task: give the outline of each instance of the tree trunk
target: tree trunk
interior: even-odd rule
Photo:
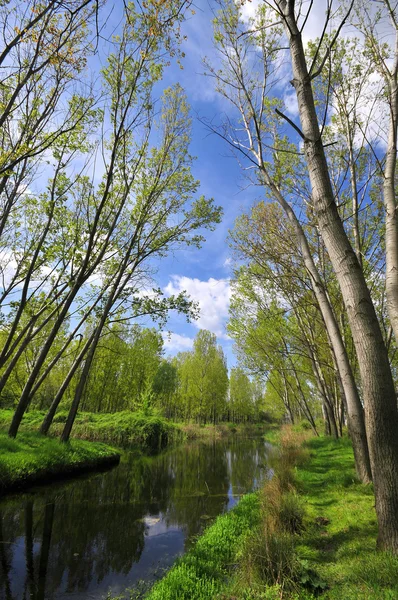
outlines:
[[[395,178],[396,174],[397,146],[398,104],[398,97],[397,74],[389,80],[390,96],[390,119],[388,143],[384,175],[383,191],[386,217],[386,291],[388,312],[397,345],[398,343],[398,219],[396,199],[396,185]],[[397,55],[395,60],[398,61],[398,48]]]
[[[53,400],[49,409],[44,419],[40,428],[40,433],[46,435],[52,423],[58,407],[63,397],[65,392],[69,385],[74,375],[90,345],[93,338],[91,335],[87,341],[72,365],[66,377]]]
[[[39,375],[41,369],[46,359],[58,332],[64,321],[71,305],[80,288],[80,284],[77,284],[70,292],[59,314],[45,343],[42,348],[25,385],[20,398],[11,423],[8,433],[9,436],[15,438],[17,434],[21,421],[31,399],[31,392]]]
[[[88,376],[99,337],[99,335],[95,335],[89,351],[89,353],[85,361],[83,369],[78,383],[75,392],[73,401],[69,411],[68,417],[63,430],[60,440],[65,443],[69,440],[70,435],[77,413],[81,398]]]
[[[111,294],[104,309],[104,311],[100,321],[90,338],[91,341],[88,354],[78,383],[76,388],[74,397],[65,426],[61,435],[61,442],[67,442],[69,438],[81,399],[88,377],[96,349],[104,326],[113,302],[115,290],[113,290],[113,294]]]
[[[296,90],[301,124],[304,137],[304,149],[312,191],[312,198],[318,221],[319,228],[339,283],[347,313],[358,358],[364,397],[367,435],[375,492],[376,508],[379,528],[378,547],[398,553],[398,435],[398,414],[396,396],[388,356],[377,317],[364,276],[339,216],[334,198],[315,108],[311,82],[307,68],[301,36],[294,16],[294,1],[287,4],[285,0],[277,0],[277,5],[283,12],[292,57],[293,79],[292,83]]]

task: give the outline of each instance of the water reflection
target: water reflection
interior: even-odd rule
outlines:
[[[241,494],[253,488],[261,475],[267,449],[261,439],[243,440],[236,438],[209,444],[195,444],[181,447],[155,457],[139,457],[128,453],[117,468],[105,473],[36,489],[28,493],[5,499],[0,503],[0,600],[30,599],[35,600],[73,598],[102,598],[109,589],[116,594],[140,579],[152,577],[158,566],[167,567],[185,550],[210,519],[234,505]]]

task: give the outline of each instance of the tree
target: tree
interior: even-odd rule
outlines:
[[[255,407],[254,386],[249,378],[241,367],[233,367],[230,372],[229,391],[229,401],[228,406],[230,414],[230,420],[234,422],[254,420],[258,415],[258,407]]]
[[[281,375],[275,388],[285,407],[291,422],[299,415],[307,419],[314,433],[318,435],[315,421],[317,406],[319,399],[309,390],[316,389],[307,355],[297,334],[294,316],[289,316],[286,304],[281,305],[281,298],[271,287],[267,287],[264,276],[257,277],[256,269],[249,267],[240,268],[235,274],[228,327],[228,332],[234,340],[240,363],[253,374],[266,381],[270,380],[272,374],[277,372]]]
[[[312,83],[319,73],[320,68],[307,68],[301,33],[295,12],[295,3],[282,0],[276,0],[278,17],[282,20],[289,44],[293,74],[292,82],[296,93],[305,155],[312,192],[312,199],[319,229],[335,271],[347,312],[359,363],[366,416],[366,426],[372,472],[375,488],[376,510],[379,524],[378,547],[398,552],[398,441],[396,435],[398,424],[398,414],[395,390],[386,348],[373,303],[362,271],[339,216],[330,180],[329,172],[313,95]],[[337,31],[339,32],[349,13],[343,18]],[[327,61],[327,52],[323,55]]]
[[[158,145],[148,143],[154,127],[155,103],[152,97],[153,86],[161,79],[168,52],[173,52],[181,11],[186,2],[167,2],[160,8],[148,4],[146,11],[135,11],[132,5],[127,6],[121,37],[114,40],[116,51],[109,58],[109,67],[103,71],[104,93],[107,100],[105,117],[111,124],[110,138],[102,140],[104,175],[100,184],[95,186],[86,174],[80,175],[73,185],[69,177],[64,176],[63,206],[59,216],[63,225],[54,231],[61,235],[61,244],[53,245],[61,257],[61,275],[55,270],[61,281],[57,285],[53,312],[47,301],[46,310],[56,316],[24,386],[9,432],[12,437],[16,435],[21,419],[43,377],[46,360],[63,323],[78,304],[84,308],[81,320],[81,326],[89,316],[97,322],[71,369],[57,398],[58,402],[80,363],[85,361],[75,393],[75,401],[63,437],[67,439],[83,392],[97,345],[105,325],[119,311],[123,303],[129,307],[128,320],[149,312],[162,318],[170,307],[187,311],[190,305],[183,297],[155,300],[141,290],[148,283],[149,263],[155,257],[161,258],[176,244],[200,244],[203,237],[190,232],[202,227],[212,227],[220,218],[220,211],[211,201],[201,198],[189,204],[199,185],[190,172],[192,160],[188,151],[190,123],[187,106],[182,90],[178,86],[165,92],[159,122],[160,141]],[[165,26],[154,35],[153,9],[157,14],[156,29],[161,21]],[[89,285],[92,277],[102,278],[101,286]],[[66,344],[58,355],[57,361],[66,348]],[[32,339],[32,333],[24,343]]]
[[[257,18],[253,23],[253,29],[247,32],[240,21],[239,8],[233,3],[225,3],[215,21],[215,41],[222,57],[222,69],[215,69],[207,62],[208,74],[215,78],[218,90],[230,101],[237,111],[237,124],[230,119],[217,132],[256,169],[255,183],[264,185],[270,194],[281,206],[292,226],[292,232],[298,240],[298,252],[302,255],[329,337],[347,404],[348,421],[353,442],[357,471],[362,481],[371,481],[371,475],[363,411],[351,366],[336,317],[310,247],[304,227],[295,213],[296,200],[293,195],[289,201],[285,196],[286,181],[294,180],[303,169],[295,148],[278,134],[279,123],[275,118],[275,109],[280,115],[280,101],[266,95],[272,86],[273,60],[278,51],[280,31],[277,27],[269,33],[269,28],[272,24],[272,10],[260,9]]]
[[[384,111],[389,110],[387,145],[384,161],[380,162],[382,176],[383,196],[385,211],[385,240],[386,260],[385,281],[388,312],[396,343],[398,343],[398,222],[396,192],[397,139],[398,131],[398,14],[396,5],[387,0],[382,0],[379,4],[377,11],[370,11],[366,4],[360,1],[356,3],[355,12],[355,23],[365,37],[364,52],[369,58],[384,82],[383,89],[378,105]],[[376,34],[380,27],[384,28],[395,37],[394,45],[387,43]]]
[[[365,421],[372,474],[375,481],[376,508],[379,522],[378,547],[398,551],[398,521],[396,517],[398,505],[398,443],[394,432],[398,424],[398,416],[394,386],[388,355],[374,305],[361,267],[339,214],[326,157],[327,150],[322,136],[325,113],[320,115],[313,99],[317,80],[330,56],[330,52],[352,10],[353,1],[342,16],[336,31],[327,47],[323,50],[321,38],[318,52],[308,66],[302,39],[302,30],[307,21],[294,1],[277,0],[274,5],[261,6],[257,18],[234,36],[235,44],[229,56],[235,57],[240,47],[245,49],[246,65],[251,59],[247,45],[252,41],[250,49],[255,58],[250,63],[257,61],[265,65],[262,71],[266,76],[259,79],[254,71],[248,80],[247,108],[241,116],[245,133],[248,128],[244,122],[257,112],[250,102],[250,98],[267,98],[260,106],[260,115],[264,115],[269,107],[276,109],[278,116],[289,124],[293,142],[299,139],[302,145],[307,177],[303,186],[310,189],[309,206],[332,264],[345,306],[358,360],[365,408]],[[301,128],[276,106],[272,106],[271,85],[276,81],[275,66],[287,42],[290,52],[290,63],[293,75],[292,82],[297,100]],[[266,149],[271,151],[262,158],[262,164],[269,158],[272,165],[269,184],[281,180],[282,175],[274,156],[294,149],[285,145],[280,148],[269,135]],[[262,129],[257,127],[256,137],[241,145],[234,140],[235,146],[249,155],[252,149],[258,152],[258,141],[262,136]],[[324,33],[332,17],[329,2]],[[231,30],[236,32],[235,22],[240,20],[237,14]]]
[[[152,390],[155,396],[157,405],[163,409],[166,417],[169,418],[175,418],[176,414],[176,410],[175,399],[177,394],[178,384],[178,371],[175,361],[163,360],[160,364],[153,379],[152,386]]]
[[[179,356],[178,374],[179,378],[179,392],[184,408],[184,412],[188,418],[194,417],[197,421],[205,423],[210,421],[215,424],[224,414],[226,398],[228,387],[228,375],[225,357],[221,347],[217,345],[215,335],[206,330],[200,330],[195,338],[193,351],[184,353]]]

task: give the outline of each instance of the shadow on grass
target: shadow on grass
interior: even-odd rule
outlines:
[[[350,439],[333,440],[322,438],[310,439],[307,445],[311,454],[311,459],[298,473],[299,489],[305,497],[308,510],[308,530],[303,534],[301,550],[303,555],[310,556],[313,563],[328,583],[329,589],[325,594],[325,598],[346,600],[359,598],[380,600],[398,598],[398,558],[387,553],[376,551],[377,528],[372,485],[363,485],[358,482],[355,472],[352,449]]]

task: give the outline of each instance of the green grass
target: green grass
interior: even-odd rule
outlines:
[[[306,503],[306,530],[296,549],[300,557],[306,559],[315,566],[320,576],[328,585],[328,589],[322,597],[326,600],[390,600],[398,598],[398,557],[393,557],[390,553],[376,551],[377,524],[374,503],[373,489],[371,485],[366,486],[359,483],[356,478],[351,444],[347,437],[337,441],[326,438],[319,438],[307,442],[312,456],[307,465],[299,470],[297,477],[299,489]]]
[[[356,477],[351,443],[347,437],[337,440],[321,437],[310,439],[305,445],[310,457],[295,469],[294,476],[298,505],[291,507],[292,492],[284,493],[279,499],[271,482],[264,487],[265,509],[262,501],[262,523],[246,538],[241,557],[233,578],[226,582],[222,594],[215,596],[221,600],[273,600],[284,598],[291,600],[308,600],[319,597],[325,600],[394,600],[398,598],[398,558],[388,553],[376,551],[377,524],[374,503],[373,486],[360,484]],[[285,512],[292,517],[294,511],[299,518],[294,519],[300,526],[294,534],[289,534],[283,521]],[[274,560],[281,576],[270,578],[269,557]],[[269,506],[273,511],[277,508],[281,519],[279,523],[274,519],[269,520]],[[276,466],[277,479],[281,477]],[[300,505],[305,509],[302,515]]]
[[[0,433],[0,493],[37,482],[51,480],[54,476],[70,474],[83,470],[103,466],[117,462],[120,456],[117,451],[104,444],[86,442],[75,439],[67,444],[61,444],[58,440],[45,437],[33,432],[23,432],[18,435],[16,439],[9,438],[6,433]]]
[[[257,494],[247,494],[233,510],[226,514],[219,516],[197,541],[193,548],[175,564],[164,578],[156,584],[145,598],[147,600],[204,600],[214,598],[216,594],[222,590],[226,577],[233,567],[242,544],[243,540],[259,519],[259,502]]]

